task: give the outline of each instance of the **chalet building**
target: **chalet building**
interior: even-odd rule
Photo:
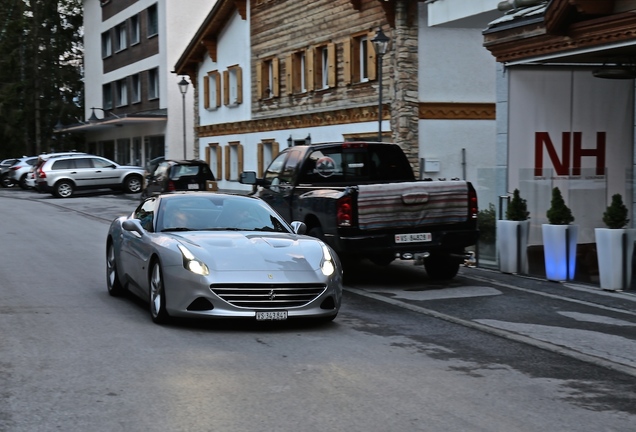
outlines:
[[[194,155],[209,162],[222,190],[247,191],[252,189],[237,182],[242,170],[254,170],[261,174],[275,155],[284,147],[305,143],[350,140],[396,141],[405,150],[418,177],[467,179],[478,183],[481,167],[495,167],[495,96],[496,62],[482,46],[481,32],[489,21],[501,15],[492,0],[489,17],[429,15],[429,2],[407,0],[217,0],[174,66],[174,71],[194,84]],[[388,49],[384,55],[377,54],[373,42],[379,30],[389,38]]]
[[[530,273],[540,275],[544,273],[542,225],[547,223],[546,211],[550,205],[552,187],[559,188],[578,225],[577,269],[573,279],[594,283],[599,281],[594,228],[605,227],[602,217],[614,194],[621,194],[630,211],[630,226],[634,227],[634,204],[636,200],[634,181],[635,140],[634,133],[635,120],[634,79],[636,75],[636,0],[567,0],[533,1],[502,1],[502,9],[511,9],[488,24],[483,33],[483,44],[498,62],[497,83],[497,171],[506,173],[498,178],[496,190],[488,200],[481,197],[480,207],[492,202],[498,207],[498,197],[518,188],[528,203],[530,214]]]
[[[84,0],[83,5],[84,27],[84,59],[85,117],[75,124],[61,126],[56,133],[80,133],[85,135],[85,151],[105,156],[123,164],[144,165],[147,161],[160,156],[175,158],[192,157],[192,134],[193,122],[192,112],[193,92],[191,88],[182,96],[179,77],[172,73],[172,66],[201,22],[200,9],[209,7],[212,2],[205,0],[188,0],[188,8],[175,0]]]

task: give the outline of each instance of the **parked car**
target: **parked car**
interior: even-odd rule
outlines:
[[[256,197],[206,192],[178,192],[147,198],[128,216],[119,217],[111,223],[106,242],[107,289],[115,297],[128,291],[149,303],[152,321],[163,324],[172,317],[211,318],[239,318],[268,321],[302,318],[330,321],[338,315],[342,294],[342,267],[333,250],[321,240],[304,235],[306,227],[301,221],[289,224],[266,203]]]
[[[124,166],[100,156],[86,154],[84,155],[75,155],[50,158],[44,163],[38,171],[38,188],[59,198],[68,198],[77,190],[91,190],[107,188],[121,189],[128,193],[138,193],[142,189],[144,169],[138,166]]]
[[[18,159],[18,161],[9,167],[9,177],[11,181],[15,184],[19,185],[23,189],[27,189],[29,188],[26,182],[27,176],[31,168],[37,161],[37,156],[31,156],[29,157],[23,157]]]
[[[39,191],[38,182],[38,178],[42,165],[48,160],[52,158],[56,158],[60,157],[69,156],[73,157],[81,155],[87,155],[87,153],[74,151],[64,152],[44,153],[38,156],[38,159],[34,167],[32,168],[33,174],[32,179],[30,173],[27,177],[27,184]],[[30,183],[33,182],[33,184]]]
[[[142,191],[141,198],[143,199],[147,197],[160,194],[165,192],[180,191],[194,191],[198,190],[203,191],[207,190],[207,181],[215,181],[214,176],[208,164],[202,160],[166,160],[159,163],[156,169],[146,179],[144,190]]]
[[[20,159],[16,158],[11,158],[9,159],[5,159],[0,162],[0,186],[7,188],[15,186],[15,185],[9,176],[9,168]]]

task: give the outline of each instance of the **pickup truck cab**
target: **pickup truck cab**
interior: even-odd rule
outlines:
[[[308,234],[320,238],[333,248],[344,262],[350,259],[367,258],[379,265],[387,265],[397,258],[422,260],[431,279],[449,279],[454,277],[466,256],[465,248],[476,243],[478,235],[477,226],[477,200],[474,188],[469,182],[457,180],[449,181],[416,180],[407,157],[397,144],[370,142],[340,142],[296,146],[287,148],[275,157],[261,179],[253,172],[241,173],[241,183],[256,185],[255,194],[267,202],[288,221],[303,221],[307,226]]]

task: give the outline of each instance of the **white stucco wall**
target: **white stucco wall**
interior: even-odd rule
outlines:
[[[482,45],[481,27],[469,28],[448,28],[427,26],[427,8],[422,3],[419,8],[419,101],[425,103],[496,103],[496,63],[494,58]],[[483,189],[478,183],[478,171],[495,167],[496,159],[496,120],[432,120],[420,120],[419,145],[421,158],[439,161],[439,172],[424,172],[425,176],[435,178],[452,178],[457,177],[474,182],[478,192]],[[436,5],[447,0],[440,0]]]
[[[247,20],[243,20],[239,14],[235,13],[226,27],[222,29],[217,39],[217,58],[215,63],[206,53],[199,69],[198,79],[199,85],[199,121],[201,125],[218,124],[247,120],[251,119],[251,82],[249,13]],[[204,108],[203,89],[203,78],[211,71],[217,71],[221,74],[232,65],[239,65],[242,69],[242,88],[243,102],[237,105],[229,106],[222,105],[217,108],[208,110]]]

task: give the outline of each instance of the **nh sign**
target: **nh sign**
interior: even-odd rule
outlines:
[[[592,157],[596,159],[596,175],[604,175],[605,171],[606,139],[606,132],[596,132],[596,148],[582,148],[582,132],[563,132],[561,135],[561,159],[558,155],[552,140],[548,132],[535,132],[535,151],[534,176],[542,176],[544,148],[545,148],[557,175],[562,176],[574,175],[573,176],[581,175],[582,161],[583,157]]]

